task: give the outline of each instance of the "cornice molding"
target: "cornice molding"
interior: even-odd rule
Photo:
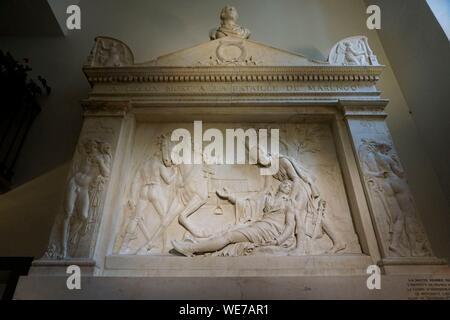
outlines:
[[[193,82],[304,82],[308,81],[321,82],[377,82],[384,67],[380,66],[351,67],[347,66],[338,67],[334,66],[321,66],[313,67],[309,66],[289,67],[192,67],[140,67],[134,66],[130,67],[105,68],[103,67],[86,67],[83,69],[91,85],[99,83],[143,83],[147,82],[154,83]]]

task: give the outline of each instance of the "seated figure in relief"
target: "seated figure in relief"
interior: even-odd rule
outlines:
[[[310,173],[296,160],[288,156],[280,154],[271,154],[259,146],[255,146],[258,156],[258,165],[262,167],[270,167],[274,161],[278,160],[279,164],[279,169],[272,177],[281,182],[288,180],[292,182],[292,198],[295,202],[296,236],[296,249],[291,253],[296,254],[308,254],[309,249],[305,245],[309,239],[316,239],[321,238],[323,234],[327,234],[334,245],[326,252],[331,253],[337,253],[346,249],[347,245],[341,234],[337,230],[335,223],[326,213],[326,202],[321,195]]]
[[[251,243],[257,246],[275,246],[286,247],[293,242],[295,225],[295,216],[293,200],[291,196],[293,185],[291,180],[286,180],[280,183],[278,190],[275,195],[266,194],[252,201],[263,203],[263,213],[261,219],[250,223],[246,225],[226,232],[220,235],[195,243],[187,240],[181,241],[172,240],[172,245],[177,252],[187,256],[192,256],[195,254],[199,254],[218,251],[231,244],[244,243]],[[219,196],[226,199],[235,204],[239,201],[227,188],[217,191]],[[254,207],[258,207],[257,203]]]
[[[245,28],[240,26],[236,23],[238,19],[238,13],[236,9],[232,6],[225,6],[221,11],[220,16],[221,22],[220,26],[216,29],[210,32],[210,39],[213,40],[224,37],[229,36],[240,37],[238,38],[248,39],[250,36],[250,31]]]
[[[344,64],[349,65],[362,65],[367,64],[366,57],[367,53],[363,50],[359,51],[355,51],[352,46],[352,43],[347,41],[348,42],[344,42]]]

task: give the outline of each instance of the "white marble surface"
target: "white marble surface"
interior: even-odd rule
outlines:
[[[85,278],[82,283],[82,290],[68,290],[65,286],[66,277],[54,277],[44,279],[40,277],[21,277],[18,284],[18,290],[15,295],[14,299],[144,299],[188,299],[222,300],[282,299],[349,299],[353,300],[366,299],[407,299],[412,296],[407,292],[408,284],[408,279],[428,279],[432,276],[412,275],[405,276],[381,276],[381,290],[368,290],[366,284],[367,276],[309,277],[221,277],[187,277],[183,278],[149,277],[126,278],[120,277],[93,277]],[[450,274],[446,276],[434,276],[439,279],[450,279]]]
[[[404,223],[386,223],[389,205],[399,200],[381,188],[378,197],[392,201],[377,201],[367,183],[367,164],[359,152],[362,137],[392,142],[384,122],[386,101],[375,85],[383,69],[364,36],[355,36],[338,42],[330,54],[329,61],[310,61],[301,55],[248,40],[248,30],[237,24],[237,16],[232,13],[223,19],[223,30],[234,30],[237,34],[217,37],[213,40],[142,63],[135,63],[132,51],[124,42],[108,37],[98,37],[83,69],[93,89],[83,103],[85,119],[79,145],[87,138],[109,144],[110,165],[110,174],[88,174],[91,180],[103,177],[102,188],[78,188],[88,192],[88,211],[88,219],[82,219],[67,208],[72,202],[65,198],[50,244],[58,243],[53,267],[51,262],[33,267],[51,273],[52,267],[61,271],[61,260],[68,264],[75,258],[90,258],[96,265],[90,272],[97,276],[114,275],[119,276],[164,275],[167,270],[183,265],[188,276],[201,270],[210,275],[217,275],[214,267],[221,267],[231,275],[244,274],[251,277],[263,272],[267,276],[283,274],[290,275],[312,274],[317,275],[360,274],[369,263],[384,263],[394,272],[434,271],[437,264],[431,250],[424,245],[418,246],[411,239],[420,234],[421,243],[428,243],[413,209],[401,211],[396,217],[407,217]],[[273,176],[269,184],[274,194],[282,181],[294,182],[301,177],[307,190],[319,189],[320,197],[312,197],[326,201],[328,222],[321,222],[323,237],[309,240],[299,239],[300,229],[295,232],[297,247],[293,255],[285,251],[271,250],[255,255],[254,265],[249,270],[244,262],[235,263],[241,268],[227,269],[235,257],[219,257],[226,260],[199,260],[195,257],[181,257],[173,253],[173,240],[190,240],[206,233],[217,235],[240,220],[238,207],[229,197],[218,199],[217,190],[224,185],[241,198],[259,194],[267,185],[260,178],[256,165],[238,166],[218,165],[194,171],[193,177],[181,173],[182,183],[174,183],[151,172],[156,167],[167,176],[186,167],[174,168],[163,158],[164,150],[157,146],[157,137],[176,128],[189,128],[194,120],[204,120],[205,128],[270,127],[280,128],[281,146],[280,155],[294,158],[285,163],[283,178]],[[71,233],[59,234],[68,221],[81,221],[84,226],[91,225],[65,256],[63,249]],[[93,169],[101,163],[76,152],[68,186],[69,191],[71,177],[85,173],[76,164],[88,159]],[[157,205],[166,209],[178,201],[182,209],[167,224]],[[386,174],[402,182],[401,194],[410,197],[405,178],[401,178],[392,170],[384,170]],[[285,173],[296,161],[308,171],[307,175]],[[131,192],[133,183],[143,167],[143,175],[136,193]],[[401,233],[403,249],[391,250],[397,246],[394,240]],[[154,194],[148,190],[148,185],[164,186]],[[160,263],[163,271],[156,272],[147,266]],[[192,208],[185,203],[197,199]],[[355,120],[365,124],[360,127],[355,126]],[[275,250],[281,247],[277,236]],[[293,196],[286,193],[282,201]],[[189,253],[206,253],[197,249]],[[336,250],[335,243],[344,244]]]

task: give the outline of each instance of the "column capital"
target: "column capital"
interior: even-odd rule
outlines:
[[[387,114],[385,111],[385,109],[390,100],[387,99],[380,99],[376,100],[339,100],[338,106],[345,118],[354,117],[367,117],[386,118]]]
[[[126,100],[96,100],[87,99],[80,101],[83,108],[83,117],[100,117],[104,116],[109,117],[113,116],[116,117],[122,117],[126,115],[131,109],[131,105],[130,101]]]

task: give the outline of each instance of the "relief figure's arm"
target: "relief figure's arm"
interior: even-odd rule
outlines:
[[[399,177],[402,178],[404,177],[404,172],[397,161],[396,162],[394,158],[391,158],[389,162],[390,167],[393,173]]]
[[[280,167],[283,166],[283,167],[286,171],[287,175],[289,178],[289,179],[295,183],[299,182],[301,178],[307,182],[310,182],[308,181],[307,181],[306,177],[300,177],[299,175],[293,166],[291,162],[286,159],[282,158],[280,160]]]
[[[230,195],[228,199],[229,202],[233,204],[236,204],[237,200],[237,197],[234,195]]]
[[[132,183],[130,190],[130,198],[129,202],[130,202],[130,200],[133,205],[135,200],[136,201],[138,197],[142,187],[143,187],[145,179],[145,173],[143,169],[140,169],[136,174],[136,175]]]
[[[282,245],[288,238],[294,234],[295,224],[295,213],[292,205],[288,207],[286,214],[285,229],[277,239],[277,245]]]
[[[366,156],[366,158],[364,162],[365,175],[370,177],[374,177],[383,178],[384,176],[384,172],[379,170],[377,162],[377,160],[374,155],[375,154],[371,153]]]
[[[161,165],[160,170],[160,175],[164,182],[169,185],[173,183],[176,180],[177,176],[177,170],[173,170],[173,173],[171,173],[169,168],[168,168],[163,165]]]
[[[110,173],[110,167],[109,163],[107,164],[105,160],[101,157],[97,157],[97,162],[99,167],[100,173],[103,177],[109,177]]]
[[[221,188],[223,189],[216,190],[217,195],[222,198],[228,200],[230,203],[235,204],[236,204],[237,200],[237,198],[235,194],[231,193],[229,189],[226,187]]]

